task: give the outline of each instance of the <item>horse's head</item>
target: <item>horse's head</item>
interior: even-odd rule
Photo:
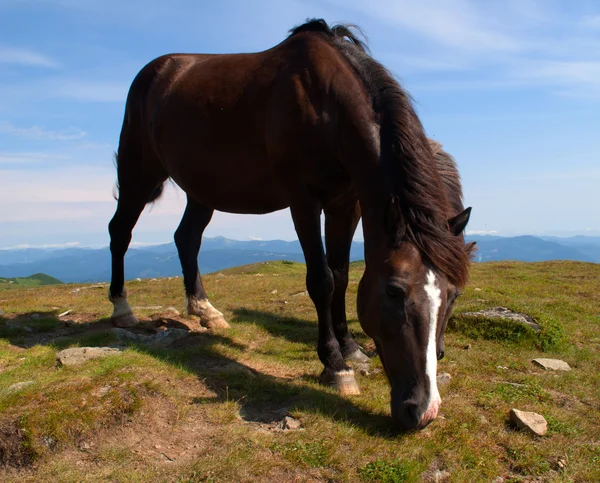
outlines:
[[[404,241],[392,247],[379,264],[368,264],[359,287],[358,300],[358,313],[360,322],[365,332],[375,341],[379,355],[391,385],[391,412],[393,420],[404,429],[413,429],[423,427],[436,418],[441,401],[436,381],[437,361],[444,356],[444,332],[459,290],[444,274],[434,268],[423,256],[420,250],[412,242]],[[469,218],[470,208],[449,220],[449,229],[453,235],[461,237]],[[467,253],[471,246],[464,246]]]

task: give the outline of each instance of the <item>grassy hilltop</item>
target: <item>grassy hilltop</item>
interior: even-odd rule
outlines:
[[[106,284],[0,288],[0,410],[0,480],[10,482],[118,482],[341,481],[378,482],[431,481],[600,482],[600,265],[571,262],[473,264],[470,284],[459,300],[446,337],[446,356],[437,369],[453,377],[440,391],[443,399],[440,417],[423,431],[399,435],[390,428],[389,387],[376,355],[367,374],[356,374],[362,395],[344,398],[317,382],[321,366],[316,354],[316,313],[304,287],[305,265],[287,262],[272,262],[232,269],[203,278],[211,300],[230,320],[233,329],[208,334],[195,323],[167,310],[171,305],[183,312],[182,278],[128,283],[129,301],[143,324],[136,332],[148,334],[170,327],[189,329],[195,332],[163,349],[130,342],[121,355],[94,360],[79,366],[56,366],[56,353],[65,347],[121,345],[107,320],[111,310]],[[539,333],[515,323],[473,319],[461,313],[500,306],[531,315],[543,327]],[[550,429],[544,438],[511,429],[507,414],[512,407],[545,415]],[[373,349],[356,320],[355,297],[363,266],[353,263],[348,294],[349,325],[361,345]],[[530,363],[534,357],[557,357],[571,364],[571,372],[544,371]],[[281,431],[279,424],[286,413],[301,422],[301,430]]]

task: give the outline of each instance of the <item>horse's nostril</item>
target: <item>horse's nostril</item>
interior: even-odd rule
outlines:
[[[444,358],[445,354],[444,350],[442,350],[438,352],[437,359],[440,360]]]
[[[407,402],[403,404],[403,411],[404,415],[403,422],[407,428],[414,428],[418,426],[419,422],[419,411],[417,403]]]

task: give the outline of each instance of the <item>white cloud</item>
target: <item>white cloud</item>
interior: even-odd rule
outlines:
[[[21,128],[15,127],[12,123],[5,121],[0,121],[0,134],[2,132],[14,135],[21,138],[35,140],[44,140],[59,141],[76,140],[81,139],[86,136],[86,132],[76,128],[71,128],[55,131],[57,130],[50,130],[40,126],[34,126],[26,128]]]
[[[466,232],[467,235],[495,235],[499,234],[497,230],[473,230],[467,229]]]
[[[57,64],[50,58],[36,52],[27,49],[4,47],[0,46],[0,63],[9,64],[15,64],[25,66],[34,66],[41,67],[56,68]]]
[[[68,159],[66,156],[53,154],[35,152],[15,153],[4,153],[0,152],[0,166],[5,165],[24,165],[49,161],[65,160]]]
[[[13,246],[7,247],[0,247],[0,250],[13,250],[17,249],[40,248],[44,248],[42,249],[51,248],[73,248],[82,246],[80,242],[65,242],[67,243],[51,244],[21,244]]]

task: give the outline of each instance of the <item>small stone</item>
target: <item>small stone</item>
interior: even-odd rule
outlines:
[[[508,367],[506,366],[497,366],[497,369],[506,370],[508,370]]]
[[[32,315],[31,313],[30,319],[37,319],[41,317],[40,314],[34,313]]]
[[[141,282],[142,280],[142,279],[138,277],[139,278],[134,279],[137,281],[135,282]]]
[[[180,313],[176,308],[172,307],[169,307],[164,311],[174,316],[179,316],[180,314]]]
[[[59,365],[69,366],[82,364],[90,360],[115,355],[121,355],[121,349],[108,347],[83,347],[81,348],[71,348],[60,351],[57,355],[57,361]]]
[[[279,290],[275,289],[271,291],[271,294],[276,294],[279,292],[277,291]]]
[[[69,309],[70,310],[65,311],[58,315],[59,318],[68,315],[73,311]]]
[[[360,362],[354,364],[354,368],[362,375],[365,376],[369,376],[371,375],[370,364],[368,363],[364,363]]]
[[[472,343],[471,345],[470,343],[466,345],[462,348],[465,350],[471,350],[472,348]]]
[[[433,472],[431,481],[434,483],[443,483],[447,482],[451,475],[448,471],[438,469]]]
[[[285,431],[286,430],[297,430],[302,428],[302,426],[300,422],[296,419],[290,416],[285,416],[281,422],[281,429]]]
[[[166,346],[176,341],[189,336],[190,332],[184,329],[172,328],[151,335],[139,334],[120,328],[113,328],[112,331],[120,340],[144,344],[149,346],[158,347]]]
[[[33,381],[24,381],[22,382],[14,383],[8,387],[8,391],[9,393],[14,392],[20,391],[20,390],[35,384],[35,382]]]
[[[526,429],[538,436],[542,436],[546,434],[547,430],[547,422],[542,415],[533,412],[521,411],[514,408],[510,410],[510,421],[519,429]]]
[[[439,373],[437,376],[437,382],[438,386],[443,386],[447,385],[450,381],[452,377],[449,373]]]
[[[478,287],[474,288],[474,291],[482,291],[482,289]]]
[[[80,292],[81,289],[80,288],[76,288],[76,289],[70,291],[70,293],[76,293]]]
[[[99,397],[101,397],[108,393],[110,391],[111,387],[112,386],[108,385],[99,388],[92,392],[92,395]]]
[[[34,330],[30,327],[23,325],[18,322],[12,321],[8,321],[4,323],[6,328],[14,329],[30,333]]]
[[[571,369],[567,362],[556,359],[538,358],[531,361],[538,366],[543,368],[546,370],[553,370],[570,371]]]
[[[81,449],[79,450],[86,451],[91,449],[91,448],[90,444],[86,442],[82,442],[79,447]]]

